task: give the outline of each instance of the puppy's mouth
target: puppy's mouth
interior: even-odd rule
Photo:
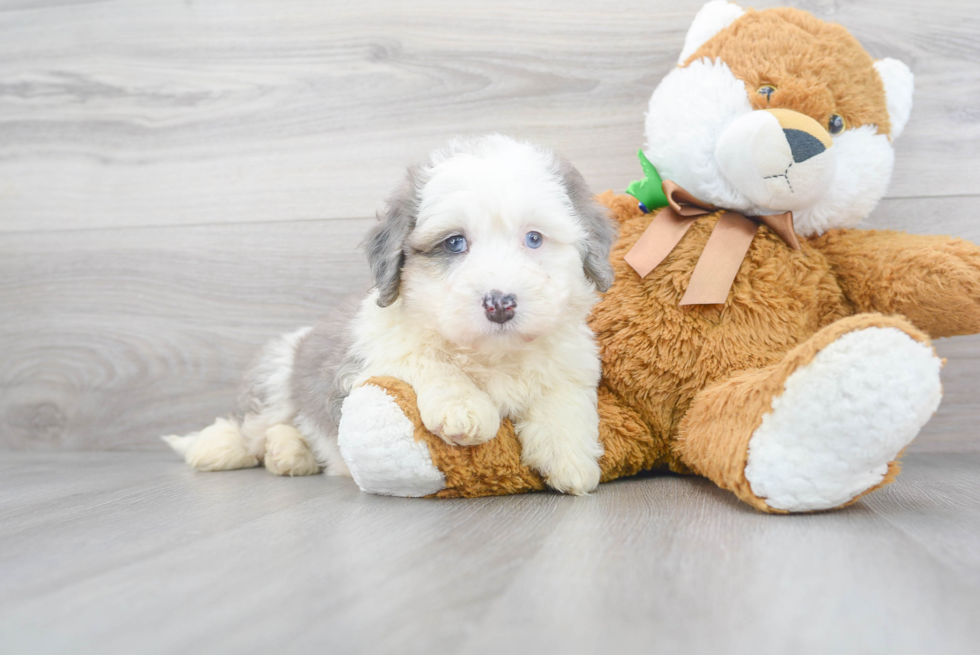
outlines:
[[[494,330],[493,328],[494,335],[502,338],[507,337],[519,340],[523,344],[528,344],[537,340],[540,335],[522,332],[515,326],[510,324],[498,326]]]
[[[495,349],[507,350],[533,342],[541,335],[537,332],[529,331],[526,319],[515,307],[505,308],[487,307],[487,303],[483,303],[482,308],[486,319],[481,330],[483,336],[477,337],[477,342],[482,342],[486,346]]]

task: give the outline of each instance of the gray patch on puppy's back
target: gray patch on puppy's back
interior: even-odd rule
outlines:
[[[288,420],[294,408],[289,387],[296,346],[312,328],[303,328],[296,331],[283,334],[268,341],[246,370],[239,387],[234,417],[241,426],[247,416],[267,415],[273,419]]]
[[[314,422],[317,427],[331,433],[335,431],[336,425],[332,420],[328,407],[331,390],[336,372],[345,350],[343,335],[329,326],[321,324],[315,327],[297,347],[291,384],[292,394],[296,401],[298,411]]]
[[[363,361],[350,352],[351,337],[349,333],[350,317],[354,312],[354,308],[348,308],[330,321],[317,325],[297,346],[291,382],[292,394],[299,412],[324,435],[335,436],[340,417],[341,406],[351,389],[353,382],[363,369]]]
[[[597,202],[582,175],[567,158],[555,153],[556,171],[587,234],[585,241],[580,246],[585,274],[601,293],[609,289],[614,280],[614,272],[608,257],[611,247],[617,236],[617,228],[609,217],[607,209]]]
[[[364,369],[365,363],[363,359],[348,351],[336,369],[334,379],[330,389],[327,401],[327,411],[334,425],[339,426],[344,401],[350,393],[356,380]]]
[[[335,439],[341,406],[363,365],[358,359],[348,354],[350,343],[349,326],[359,303],[355,297],[364,294],[358,291],[337,303],[330,318],[319,323],[314,327],[281,335],[269,341],[255,361],[246,371],[240,388],[235,417],[239,425],[246,426],[254,423],[256,429],[265,429],[275,423],[291,423],[300,430],[322,466],[327,463],[320,455],[328,449],[321,441]]]

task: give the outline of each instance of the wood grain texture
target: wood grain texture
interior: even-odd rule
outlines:
[[[336,313],[367,287],[367,270],[355,248],[382,199],[407,165],[453,134],[497,130],[557,146],[577,163],[595,189],[621,189],[639,174],[634,152],[642,142],[643,114],[650,92],[675,61],[689,23],[703,0],[590,2],[583,0],[478,3],[443,0],[342,3],[331,1],[8,0],[0,3],[0,449],[161,449],[157,434],[190,430],[229,410],[241,370],[268,337]],[[923,3],[911,0],[808,1],[787,2],[846,25],[874,55],[900,57],[916,71],[916,109],[897,147],[896,172],[889,196],[868,221],[868,226],[956,234],[980,242],[980,222],[974,218],[980,183],[976,160],[980,147],[980,16],[966,0]],[[944,405],[912,448],[924,451],[980,450],[980,337],[965,337],[937,343],[946,364]]]
[[[158,435],[190,430],[232,410],[240,374],[268,338],[319,320],[328,320],[361,298],[368,285],[366,266],[356,248],[370,220],[340,220],[190,227],[9,234],[0,237],[5,255],[0,261],[0,338],[6,355],[0,361],[0,445],[37,449],[158,448]]]
[[[609,653],[656,652],[766,654],[974,653],[980,634],[980,565],[975,546],[980,538],[980,455],[912,455],[899,482],[840,512],[782,517],[758,514],[703,479],[665,476],[618,481],[580,499],[545,493],[502,498],[434,501],[368,496],[357,491],[350,479],[317,477],[281,479],[257,469],[216,474],[196,474],[172,456],[144,453],[11,453],[0,461],[0,650],[11,653],[265,653],[272,652],[385,653]]]
[[[639,173],[634,153],[642,141],[643,112],[654,85],[675,63],[687,27],[703,0],[589,2],[585,0],[462,2],[456,0],[332,2],[123,0],[79,3],[10,3],[0,19],[0,231],[335,218],[371,215],[404,167],[451,135],[496,130],[554,145],[576,161],[596,188],[622,188]],[[784,3],[767,0],[756,5],[792,4],[848,26],[874,56],[894,56],[908,62],[917,76],[916,109],[900,142],[891,197],[976,194],[980,178],[974,159],[980,147],[980,17],[970,1],[866,0],[845,3],[815,0]]]

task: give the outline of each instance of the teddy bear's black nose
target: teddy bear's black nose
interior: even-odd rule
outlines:
[[[801,163],[825,151],[826,147],[819,139],[805,131],[797,129],[784,129],[783,131],[791,149],[794,163]]]
[[[517,305],[515,294],[504,294],[498,290],[493,290],[484,296],[483,301],[483,306],[486,311],[486,316],[490,321],[502,324],[512,319]]]

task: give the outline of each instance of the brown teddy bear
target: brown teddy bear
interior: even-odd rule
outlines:
[[[898,458],[936,409],[941,398],[940,366],[929,339],[980,332],[980,248],[959,239],[853,229],[885,193],[893,161],[892,141],[908,121],[912,97],[912,73],[897,60],[874,61],[845,29],[795,9],[748,10],[717,0],[705,5],[690,28],[678,65],[652,93],[646,126],[647,179],[630,187],[636,197],[608,192],[598,197],[620,224],[620,237],[611,255],[617,279],[595,308],[590,322],[602,351],[603,375],[598,395],[603,482],[657,468],[705,476],[759,510],[782,513],[839,508],[892,481],[899,472]],[[473,447],[452,447],[422,428],[412,389],[396,379],[375,379],[351,393],[344,406],[339,436],[341,451],[357,483],[367,492],[410,496],[477,496],[545,489],[541,476],[521,463],[520,445],[506,420],[495,440]]]

